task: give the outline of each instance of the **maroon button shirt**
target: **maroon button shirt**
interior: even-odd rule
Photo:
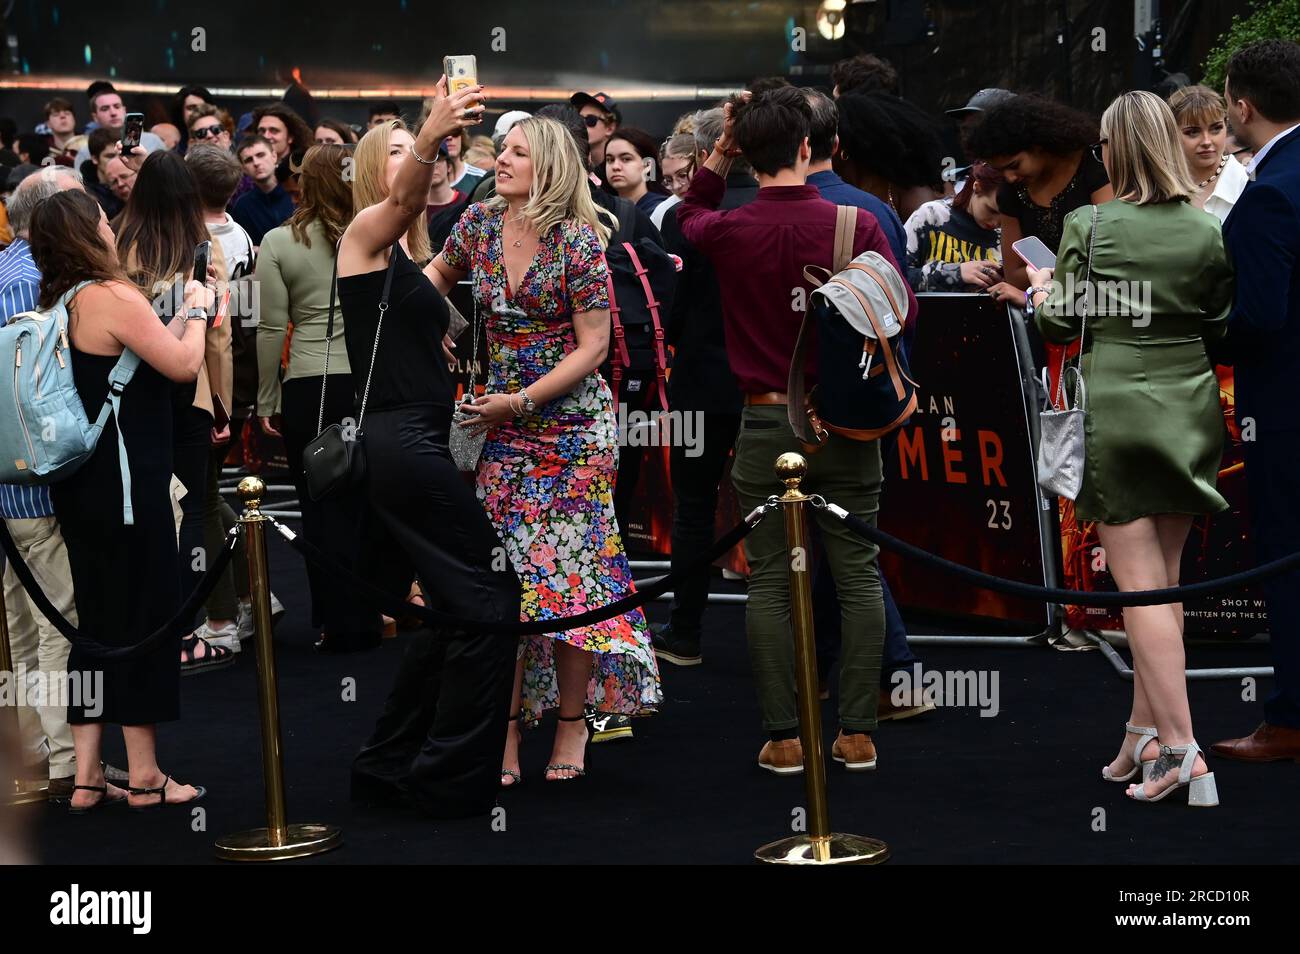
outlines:
[[[719,280],[729,361],[743,393],[786,392],[790,362],[804,312],[796,309],[800,287],[804,304],[815,287],[803,277],[805,265],[832,267],[837,206],[823,199],[814,185],[761,187],[754,201],[733,210],[715,211],[725,193],[725,180],[705,167],[696,174],[676,214],[684,238],[709,257]],[[899,268],[884,234],[873,215],[858,211],[853,255],[875,250]],[[815,338],[805,371],[810,388],[816,379]],[[915,317],[918,303],[908,287],[908,321]]]

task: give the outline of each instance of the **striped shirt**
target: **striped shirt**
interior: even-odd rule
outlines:
[[[36,309],[41,276],[32,256],[28,242],[17,237],[11,246],[0,252],[0,327],[14,315]],[[0,517],[11,519],[54,516],[48,487],[43,485],[16,485],[0,484]]]

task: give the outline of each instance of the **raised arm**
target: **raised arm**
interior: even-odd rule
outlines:
[[[404,141],[390,144],[390,157],[404,157],[395,173],[386,199],[359,212],[347,230],[340,254],[340,275],[353,275],[381,266],[384,252],[407,232],[413,222],[425,213],[432,176],[432,163],[417,161],[415,154],[429,161],[436,156],[439,143],[445,138],[480,122],[481,111],[466,108],[482,100],[482,86],[467,87],[447,96],[447,80],[444,75],[440,80],[427,118],[415,139],[412,150]]]

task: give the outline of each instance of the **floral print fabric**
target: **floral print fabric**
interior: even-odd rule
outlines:
[[[509,420],[488,434],[477,472],[477,493],[499,533],[522,586],[521,620],[543,620],[598,609],[635,591],[614,513],[613,495],[618,449],[612,392],[598,373],[592,373],[564,396],[538,406],[534,413]],[[511,393],[538,380],[576,347],[573,313],[608,308],[607,269],[596,234],[590,226],[564,221],[542,237],[535,257],[515,290],[509,287],[501,239],[503,212],[479,203],[469,207],[453,229],[442,252],[446,264],[468,273],[477,307],[485,316],[489,357],[488,392]],[[644,614],[636,609],[597,625],[522,639],[524,666],[522,693],[524,720],[531,722],[559,704],[554,655],[557,640],[595,655],[586,701],[600,711],[638,715],[654,710],[663,696]]]

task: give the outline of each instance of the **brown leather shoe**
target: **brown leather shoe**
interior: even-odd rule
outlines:
[[[877,753],[870,734],[864,733],[857,733],[846,735],[842,729],[833,744],[831,751],[832,759],[844,764],[848,771],[865,771],[875,769],[877,760]]]
[[[1300,762],[1300,729],[1272,725],[1262,722],[1253,733],[1245,737],[1227,740],[1213,744],[1210,751],[1221,757],[1250,762],[1265,762],[1291,759]]]
[[[905,699],[905,705],[896,705],[893,701],[893,692],[882,688],[878,697],[877,721],[901,720],[935,710],[937,706],[926,700],[924,691],[920,689],[912,691],[910,699]]]
[[[803,755],[801,741],[796,738],[782,741],[767,741],[760,751],[758,762],[760,767],[779,775],[790,775],[803,773]]]

